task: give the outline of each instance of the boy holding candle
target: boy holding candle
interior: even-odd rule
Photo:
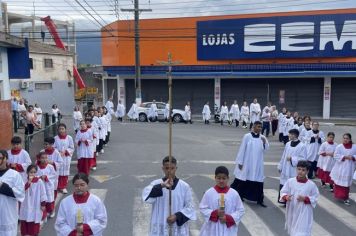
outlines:
[[[245,212],[242,202],[239,195],[236,190],[228,187],[229,175],[228,169],[224,166],[218,166],[215,171],[215,177],[216,185],[206,191],[200,203],[200,210],[203,215],[205,219],[205,223],[202,227],[200,234],[202,236],[222,236],[237,235],[238,231],[238,225],[241,219]]]

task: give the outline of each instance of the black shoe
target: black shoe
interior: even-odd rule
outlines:
[[[257,204],[265,208],[268,207],[262,202],[258,203]]]

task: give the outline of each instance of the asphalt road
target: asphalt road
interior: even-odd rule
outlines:
[[[102,198],[107,208],[109,221],[108,226],[104,233],[105,236],[140,236],[147,235],[150,213],[150,207],[142,203],[140,196],[142,189],[152,181],[162,176],[161,165],[162,158],[168,154],[168,125],[164,123],[120,123],[115,121],[112,125],[111,141],[105,149],[105,154],[99,156],[97,170],[91,173],[90,184],[91,190]],[[173,130],[173,154],[178,160],[178,167],[177,176],[188,182],[192,188],[195,196],[196,208],[206,189],[214,185],[213,175],[216,165],[226,165],[232,174],[235,167],[234,163],[241,138],[248,130],[226,125],[222,127],[217,124],[205,125],[199,121],[192,124],[175,124]],[[254,235],[263,236],[276,235],[280,236],[287,235],[284,229],[284,209],[280,207],[276,203],[279,181],[276,166],[281,156],[283,149],[283,145],[277,141],[277,137],[270,137],[269,140],[271,145],[265,156],[265,201],[267,208],[260,207],[253,203],[245,202],[246,213],[239,227],[239,235]],[[321,195],[318,205],[314,212],[313,236],[338,235],[356,235],[356,187],[354,183],[351,190],[353,200],[350,207],[334,200],[332,194],[326,189],[319,188]],[[320,129],[325,132],[332,131],[336,132],[336,141],[340,142],[343,133],[350,132],[356,136],[356,127],[322,125]],[[45,226],[40,235],[55,235],[52,218]],[[200,215],[198,220],[191,224],[191,235],[197,235],[203,220]],[[75,174],[76,168],[75,163],[73,163],[71,172]],[[233,174],[229,180],[233,182]],[[59,195],[59,200],[63,197]]]

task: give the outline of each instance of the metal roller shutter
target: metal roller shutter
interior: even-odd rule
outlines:
[[[356,116],[356,78],[332,78],[331,89],[331,117],[340,117],[355,118]]]

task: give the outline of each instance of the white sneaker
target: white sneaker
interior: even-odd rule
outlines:
[[[350,206],[351,205],[349,200],[345,200],[344,203],[345,205]]]
[[[97,168],[96,167],[92,167],[91,170],[95,171]]]
[[[67,189],[63,189],[62,192],[63,194],[67,194],[68,193]]]
[[[96,152],[96,156],[99,156],[99,152]]]
[[[104,149],[102,149],[101,151],[102,155],[104,153]]]
[[[55,216],[55,212],[53,211],[49,216],[50,218],[54,218]]]
[[[109,145],[106,144],[103,146],[107,147]]]

